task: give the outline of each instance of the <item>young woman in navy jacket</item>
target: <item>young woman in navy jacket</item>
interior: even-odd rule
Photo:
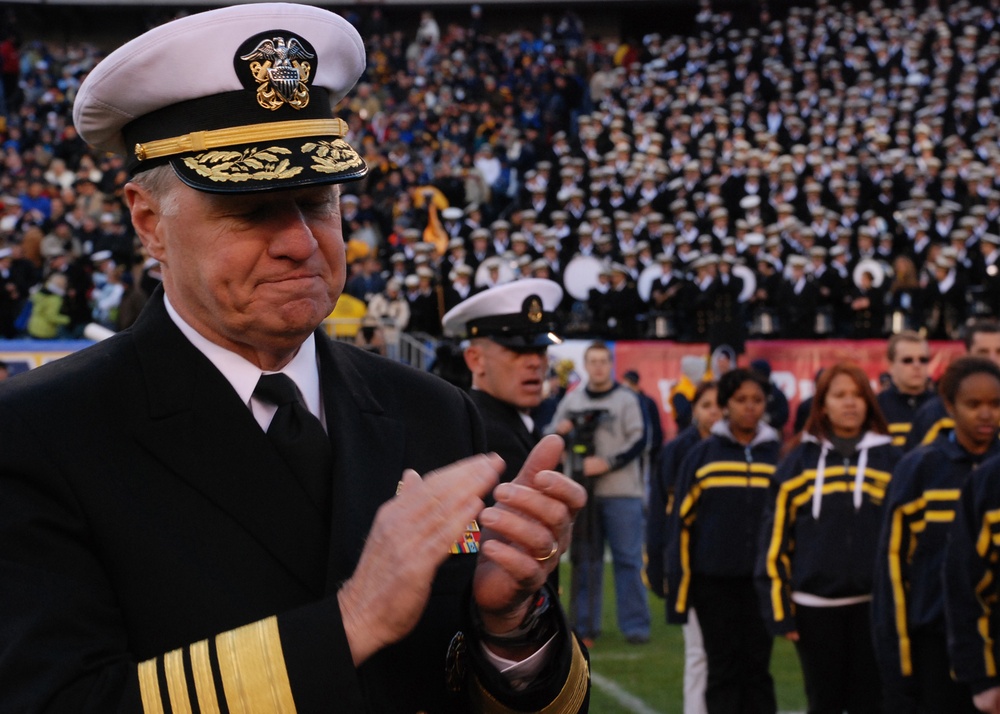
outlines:
[[[871,640],[870,607],[877,541],[886,489],[901,453],[893,444],[867,375],[855,364],[839,363],[825,370],[817,384],[812,407],[799,442],[779,464],[762,535],[757,571],[763,610],[771,632],[795,642],[803,672],[810,712],[880,712],[881,686]]]
[[[953,527],[962,487],[985,460],[1000,453],[997,436],[1000,419],[1000,368],[989,360],[977,357],[963,357],[951,363],[939,381],[939,392],[947,413],[955,424],[952,430],[907,454],[895,470],[888,494],[880,543],[875,598],[873,605],[875,641],[888,695],[895,692],[915,701],[920,711],[941,712],[976,712],[968,682],[963,683],[953,680],[947,650],[942,570],[946,545]],[[981,607],[973,607],[972,623],[982,615]]]
[[[736,714],[773,714],[777,707],[769,666],[772,641],[761,617],[753,580],[759,526],[780,449],[779,434],[763,421],[768,385],[758,374],[745,369],[734,369],[719,378],[718,401],[725,415],[712,429],[710,436],[694,446],[683,462],[675,491],[675,506],[668,520],[667,600],[669,621],[683,624],[689,605],[696,609],[708,662],[708,677],[705,700],[709,714],[732,712]]]

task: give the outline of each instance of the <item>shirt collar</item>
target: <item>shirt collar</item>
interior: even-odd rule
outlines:
[[[253,392],[262,373],[261,369],[241,356],[214,343],[203,336],[182,318],[165,294],[164,301],[168,314],[183,334],[222,374],[231,384],[243,403],[249,405]],[[315,336],[312,332],[301,346],[294,357],[281,371],[293,380],[301,393],[309,411],[322,420],[322,410]]]

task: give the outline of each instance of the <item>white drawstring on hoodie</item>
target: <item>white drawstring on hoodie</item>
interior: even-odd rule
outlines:
[[[824,439],[821,443],[821,450],[817,465],[814,490],[812,500],[812,515],[814,520],[818,520],[821,510],[827,455],[831,448],[830,442]],[[864,438],[858,445],[859,452],[853,491],[853,503],[856,511],[861,509],[863,498],[863,486],[868,457],[869,446]]]

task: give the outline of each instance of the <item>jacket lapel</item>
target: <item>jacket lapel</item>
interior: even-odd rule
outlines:
[[[199,351],[185,339],[166,313],[161,294],[155,295],[133,330],[142,377],[147,389],[148,413],[134,424],[136,437],[164,466],[240,524],[258,543],[313,592],[321,592],[323,581],[323,563],[326,557],[324,528],[313,506],[299,487],[229,383]]]
[[[368,374],[353,358],[352,348],[333,342],[317,333],[317,350],[319,355],[324,407],[334,455],[330,549],[327,577],[327,592],[334,592],[342,581],[350,576],[356,566],[376,512],[380,506],[394,495],[403,470],[403,425],[386,412],[367,387]]]

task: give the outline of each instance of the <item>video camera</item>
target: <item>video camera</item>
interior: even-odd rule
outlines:
[[[595,451],[594,437],[597,428],[604,417],[610,412],[606,409],[589,409],[570,412],[567,417],[573,422],[573,432],[571,432],[569,445],[570,451],[574,456],[580,459],[584,457],[594,455]]]

